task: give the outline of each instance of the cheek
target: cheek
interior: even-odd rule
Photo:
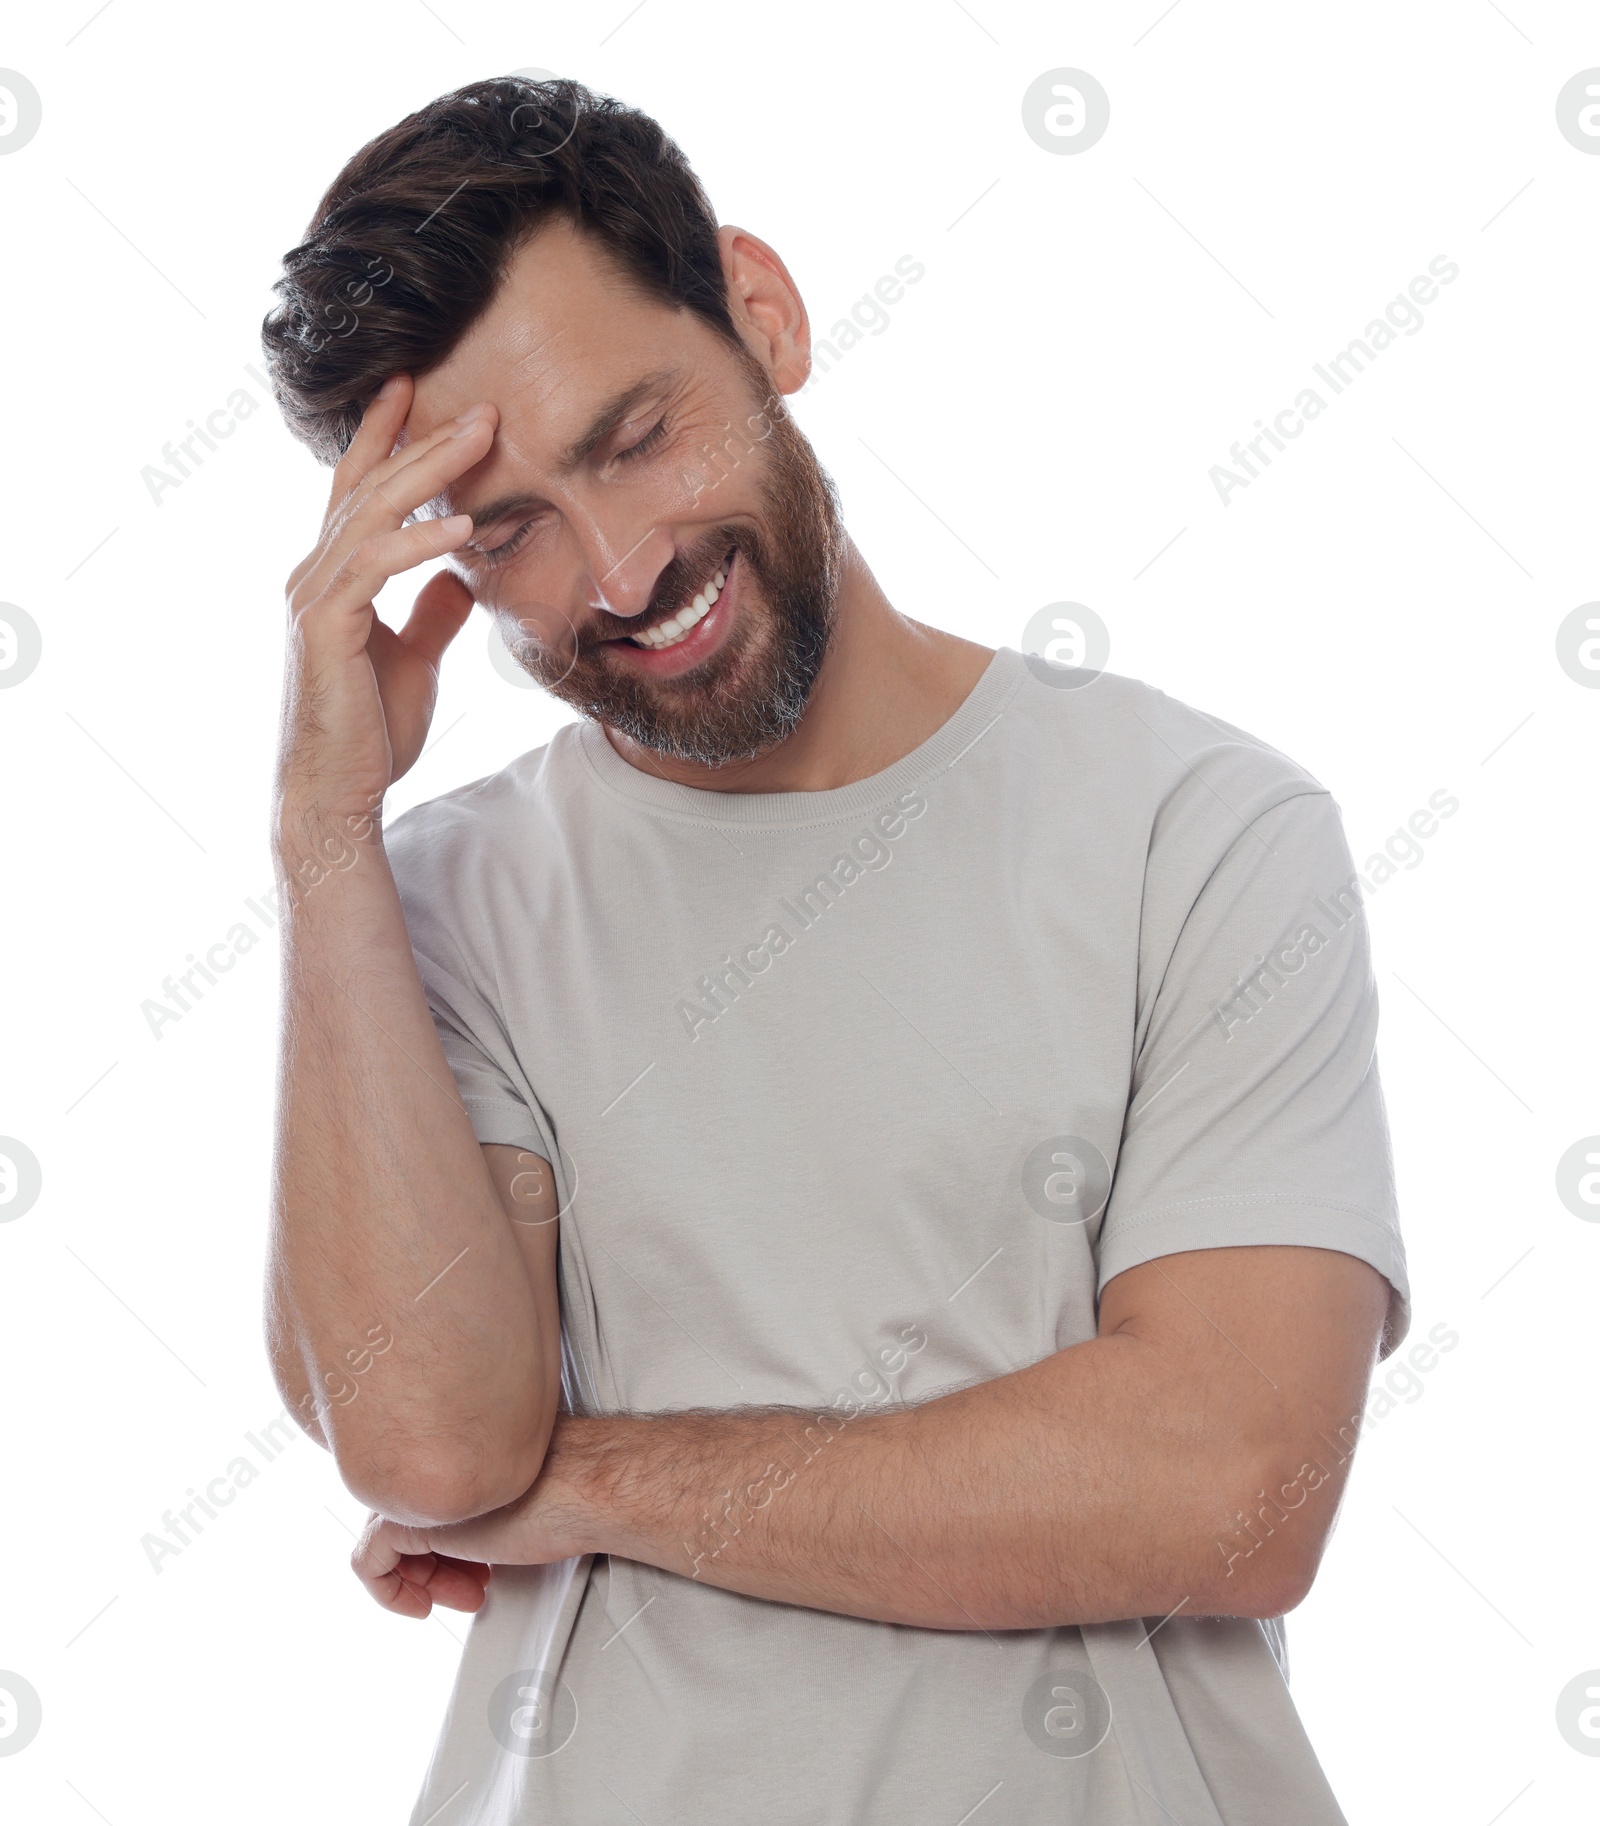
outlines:
[[[519,649],[532,649],[536,654],[563,651],[573,640],[576,630],[570,617],[543,603],[529,604],[523,600],[514,608],[492,609],[494,625],[503,646],[514,658]],[[519,594],[525,594],[530,586],[525,583]],[[509,586],[505,586],[507,595],[513,594]]]
[[[690,492],[697,514],[726,517],[759,511],[771,427],[753,407],[744,404],[724,408],[724,416],[700,415],[683,427],[666,463],[692,480]]]

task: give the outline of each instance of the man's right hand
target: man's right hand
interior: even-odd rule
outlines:
[[[498,417],[494,406],[483,403],[422,439],[394,449],[414,398],[411,377],[397,374],[374,399],[334,475],[321,537],[286,585],[289,621],[276,793],[277,823],[316,826],[374,817],[388,787],[414,764],[422,749],[436,700],[440,658],[469,616],[474,599],[456,575],[442,571],[424,586],[404,627],[394,632],[378,618],[372,600],[391,577],[461,546],[473,531],[469,516],[404,522],[488,454]]]
[[[407,377],[373,401],[336,472],[321,540],[289,582],[288,653],[275,811],[275,861],[281,885],[282,1015],[267,1326],[276,1382],[291,1413],[334,1454],[347,1486],[373,1509],[409,1527],[442,1527],[502,1508],[527,1492],[542,1469],[560,1394],[560,1318],[556,1279],[558,1216],[553,1175],[529,1170],[527,1151],[479,1142],[456,1086],[421,977],[394,871],[377,833],[383,792],[418,759],[433,710],[441,655],[470,614],[472,595],[451,573],[431,579],[398,634],[379,621],[372,600],[388,578],[461,545],[473,529],[467,517],[404,523],[489,455],[498,418],[491,406],[396,448],[414,397]],[[380,1325],[392,1342],[366,1349]]]

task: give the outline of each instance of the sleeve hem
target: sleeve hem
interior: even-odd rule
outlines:
[[[526,1108],[509,1100],[464,1094],[462,1099],[478,1143],[517,1146],[548,1160],[549,1156],[548,1144],[539,1136],[538,1126]]]
[[[1277,1245],[1323,1248],[1356,1257],[1372,1266],[1390,1284],[1391,1296],[1379,1353],[1380,1361],[1390,1356],[1407,1334],[1411,1321],[1410,1289],[1403,1247],[1392,1219],[1351,1203],[1291,1195],[1249,1194],[1179,1200],[1118,1223],[1115,1233],[1103,1238],[1098,1253],[1097,1298],[1115,1275],[1166,1255],[1213,1248]],[[1209,1222],[1203,1213],[1215,1210]]]

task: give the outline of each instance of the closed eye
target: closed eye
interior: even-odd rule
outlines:
[[[491,548],[480,548],[480,555],[484,562],[491,567],[507,561],[524,542],[527,536],[538,522],[534,517],[526,521],[506,540]]]
[[[544,516],[536,515],[522,523],[509,538],[492,547],[476,547],[483,564],[492,567],[507,562],[520,548]],[[667,435],[670,428],[667,415],[663,415],[651,428],[633,444],[616,452],[613,461],[635,460],[650,454]]]
[[[649,431],[633,444],[616,452],[615,460],[624,461],[639,458],[653,450],[666,434],[667,428],[667,419],[664,414]]]

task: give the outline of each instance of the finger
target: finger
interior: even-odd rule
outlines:
[[[429,1552],[397,1555],[392,1571],[364,1581],[381,1604],[397,1614],[426,1618],[435,1604],[470,1613],[481,1609],[490,1577],[490,1567]]]
[[[429,1557],[431,1553],[426,1533],[388,1520],[374,1513],[369,1519],[351,1555],[351,1567],[364,1582],[387,1579],[397,1576],[403,1569],[403,1563]]]
[[[434,1605],[427,1588],[396,1574],[383,1588],[369,1587],[383,1608],[395,1614],[421,1620],[429,1616]]]
[[[444,651],[465,625],[475,602],[473,595],[459,577],[449,570],[443,570],[430,579],[420,592],[405,623],[398,631],[398,639],[435,668]]]
[[[391,577],[457,548],[472,534],[471,517],[460,515],[443,520],[425,520],[362,540],[347,553],[337,569],[328,574],[314,594],[303,590],[292,609],[297,618],[314,609],[318,623],[330,626],[347,617],[360,625],[362,641],[369,637],[371,601]]]
[[[333,472],[332,500],[337,501],[350,492],[351,488],[391,454],[414,399],[414,385],[409,374],[397,374],[389,377],[365,409],[360,425]]]
[[[351,1555],[352,1569],[364,1580],[386,1576],[394,1572],[407,1548],[401,1537],[403,1531],[396,1524],[386,1521],[374,1512],[369,1519]]]
[[[425,441],[398,471],[384,464],[353,491],[324,524],[316,549],[291,578],[289,586],[291,609],[320,596],[348,559],[349,553],[365,539],[401,528],[416,511],[435,501],[455,478],[482,460],[493,440],[493,412],[472,423],[461,437],[446,428],[433,440]]]
[[[379,1605],[398,1614],[421,1618],[428,1615],[433,1605],[425,1586],[396,1569],[385,1574],[362,1578],[362,1584]]]
[[[341,519],[343,504],[366,475],[391,453],[414,399],[414,386],[409,374],[390,375],[366,408],[354,437],[332,472],[328,506],[324,514],[323,535],[316,546],[291,573],[288,586],[291,592],[315,563],[323,550],[328,529]]]
[[[485,403],[468,414],[447,422],[424,438],[407,445],[380,462],[357,480],[344,498],[332,506],[324,532],[324,549],[366,535],[376,528],[395,526],[437,497],[447,485],[486,457],[498,424],[495,408]]]
[[[433,1569],[424,1582],[429,1596],[434,1603],[465,1612],[475,1612],[482,1607],[490,1579],[490,1567],[437,1554]]]
[[[400,1615],[422,1618],[429,1614],[433,1604],[427,1590],[425,1568],[431,1571],[431,1556],[405,1550],[426,1547],[426,1538],[418,1531],[407,1530],[374,1516],[352,1555],[352,1566],[366,1589],[381,1606]]]

